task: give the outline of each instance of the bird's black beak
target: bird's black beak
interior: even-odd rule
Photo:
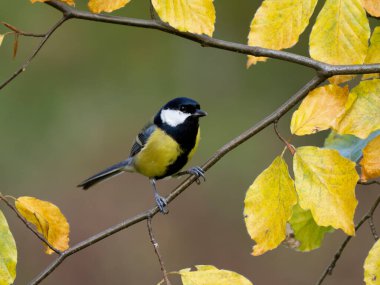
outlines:
[[[207,115],[207,113],[205,111],[198,109],[191,115],[194,117],[202,117]]]

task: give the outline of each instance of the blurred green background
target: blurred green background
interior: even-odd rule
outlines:
[[[153,198],[148,180],[140,175],[125,174],[85,192],[75,186],[90,175],[126,157],[135,135],[164,102],[178,96],[185,96],[195,98],[210,115],[201,121],[202,139],[199,150],[190,164],[199,165],[206,161],[217,149],[273,111],[313,76],[313,71],[294,64],[273,60],[245,69],[246,56],[209,48],[203,48],[198,44],[157,31],[77,20],[71,20],[63,25],[53,36],[25,72],[0,92],[0,165],[1,193],[17,196],[33,196],[56,203],[66,216],[71,226],[71,245],[153,206]],[[207,173],[207,182],[199,186],[193,185],[170,205],[170,214],[166,216],[158,215],[153,222],[154,231],[168,270],[173,271],[199,264],[211,264],[243,274],[255,284],[314,284],[331,259],[344,237],[341,231],[328,235],[321,249],[306,254],[295,252],[282,246],[259,257],[249,255],[253,244],[246,231],[242,214],[245,191],[255,178],[282,150],[283,146],[270,127],[228,155]],[[162,278],[159,265],[150,242],[145,223],[140,223],[76,254],[65,261],[43,284],[155,284]],[[51,262],[55,256],[45,256],[41,244],[6,207],[2,205],[16,240],[19,253],[18,274],[15,284],[26,284]],[[44,4],[32,4],[28,1],[2,0],[0,4],[0,19],[28,32],[44,32],[60,18],[60,13]],[[245,43],[251,19],[261,1],[216,1],[217,19],[215,37]],[[347,249],[332,276],[324,284],[362,284],[364,258],[374,242],[365,224]],[[38,43],[38,39],[21,37],[17,58],[12,60],[12,37],[7,37],[0,49],[0,81],[5,80],[22,64]],[[149,18],[148,1],[134,1],[114,14],[128,17]],[[376,195],[372,187],[356,191],[360,201],[356,221],[364,213]],[[293,141],[296,145],[311,144],[321,145],[326,133]],[[300,42],[292,51],[306,55],[309,27]],[[180,181],[160,181],[158,186],[161,193],[169,193]],[[281,133],[288,138],[290,113],[280,121]],[[86,9],[85,2],[77,3],[77,8]],[[0,33],[6,32],[5,27],[0,27]]]

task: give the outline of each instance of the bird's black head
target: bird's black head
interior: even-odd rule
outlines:
[[[160,126],[165,125],[171,128],[175,128],[181,126],[181,125],[190,127],[190,125],[198,126],[198,121],[199,117],[205,116],[208,114],[201,110],[199,103],[192,99],[184,97],[180,97],[172,100],[165,104],[160,110],[154,119],[154,123]]]

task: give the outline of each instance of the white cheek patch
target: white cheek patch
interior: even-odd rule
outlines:
[[[191,114],[185,113],[178,110],[176,110],[164,109],[166,110],[162,110],[160,115],[162,122],[167,124],[172,127],[175,127],[183,123]]]

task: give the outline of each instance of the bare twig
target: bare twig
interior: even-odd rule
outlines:
[[[6,27],[15,33],[23,36],[32,37],[44,37],[47,35],[45,34],[39,34],[27,32],[22,31],[10,24],[2,21],[0,21],[0,24],[4,25]]]
[[[278,128],[278,120],[277,120],[272,124],[274,125],[274,129],[277,136],[286,146],[287,148],[291,153],[293,156],[295,153],[295,149],[293,145],[292,145],[279,133]]]
[[[363,185],[371,185],[376,184],[380,185],[380,181],[372,180],[374,181],[360,181],[362,180],[358,181],[358,184]]]
[[[29,230],[30,230],[44,243],[52,250],[56,253],[61,255],[61,251],[57,249],[52,245],[51,245],[45,237],[36,230],[33,227],[17,210],[4,196],[0,195],[0,200],[2,200],[17,216],[26,226]]]
[[[371,232],[376,242],[379,238],[379,237],[377,233],[375,225],[373,219],[373,217],[372,214],[368,220],[369,225],[371,230]]]
[[[148,217],[147,221],[147,225],[150,238],[152,244],[159,261],[165,282],[167,285],[171,285],[171,283],[168,277],[168,274],[164,264],[163,259],[159,251],[159,245],[154,236],[152,226],[152,218],[150,217]]]
[[[24,72],[31,62],[39,52],[46,42],[58,27],[60,27],[64,22],[70,18],[69,14],[65,14],[44,36],[39,44],[31,55],[16,72],[12,75],[0,85],[0,90],[2,89],[23,72]],[[17,32],[16,35],[18,35]]]
[[[349,242],[352,238],[352,236],[347,236],[345,240],[343,242],[340,247],[335,254],[331,262],[325,270],[318,281],[317,281],[316,285],[321,285],[327,276],[332,274],[333,270],[335,267],[337,262],[340,258],[344,250]],[[365,214],[355,227],[355,231],[356,231],[361,227],[364,222],[372,217],[374,213],[380,202],[380,196],[379,196],[374,203],[367,213]]]

